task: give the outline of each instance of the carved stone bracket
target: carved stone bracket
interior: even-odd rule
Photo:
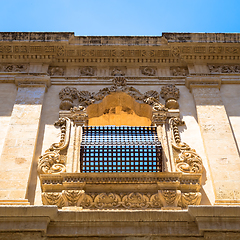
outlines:
[[[185,123],[178,118],[171,118],[169,122],[170,122],[170,126],[172,131],[173,140],[172,144],[174,155],[175,162],[176,166],[176,170],[181,172],[188,173],[201,173],[203,169],[201,157],[197,154],[195,150],[190,148],[186,143],[181,142],[180,136],[179,134],[178,125],[184,124]]]
[[[193,192],[183,193],[179,190],[161,190],[157,193],[153,194],[146,194],[137,192],[125,193],[114,193],[110,192],[94,193],[87,193],[83,190],[64,190],[61,192],[44,192],[42,195],[42,200],[44,205],[56,205],[60,208],[64,207],[73,206],[81,207],[85,209],[159,209],[163,208],[174,209],[178,207],[185,208],[189,205],[199,205],[201,198],[201,192]]]
[[[60,127],[61,131],[60,141],[57,143],[53,143],[49,149],[47,149],[43,155],[39,157],[38,168],[38,170],[39,174],[58,173],[65,172],[66,170],[65,164],[66,164],[65,160],[66,156],[62,153],[67,147],[69,143],[70,133],[70,129],[71,125],[70,120],[69,118],[60,118],[55,124],[56,127]]]

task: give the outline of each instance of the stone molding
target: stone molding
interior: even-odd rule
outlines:
[[[199,191],[201,187],[201,174],[191,174],[185,175],[181,173],[160,172],[158,173],[144,173],[144,177],[141,173],[63,173],[56,175],[49,174],[40,176],[43,191],[42,196],[43,204],[48,205],[57,205],[58,207],[75,206],[82,207],[88,209],[95,209],[99,207],[99,209],[113,208],[114,209],[134,209],[157,208],[165,207],[174,209],[178,207],[185,208],[189,205],[199,204],[201,199],[201,195]],[[114,188],[114,192],[112,192],[113,186]],[[150,189],[146,192],[146,188]],[[99,193],[99,188],[102,191]]]
[[[189,206],[187,210],[181,211],[165,211],[156,209],[134,210],[87,210],[81,211],[80,207],[66,207],[59,209],[55,206],[0,206],[0,236],[4,239],[24,239],[23,236],[27,239],[62,239],[66,236],[74,238],[84,238],[93,239],[97,236],[100,238],[114,238],[131,237],[148,238],[154,235],[154,238],[163,238],[167,240],[173,240],[177,239],[181,240],[194,238],[198,240],[208,239],[211,240],[222,240],[227,239],[236,240],[240,238],[239,222],[240,220],[240,206]],[[128,230],[131,225],[131,231]]]
[[[185,84],[188,89],[189,87],[190,93],[192,90],[192,88],[216,88],[220,89],[221,87],[221,78],[210,76],[198,76],[194,77],[187,77],[185,81]]]
[[[19,87],[45,87],[45,88],[47,92],[47,88],[50,87],[51,83],[50,77],[46,75],[40,75],[36,76],[32,75],[18,75],[14,76],[14,81],[16,86]]]

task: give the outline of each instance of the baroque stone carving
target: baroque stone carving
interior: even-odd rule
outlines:
[[[61,132],[60,141],[57,143],[53,143],[49,149],[47,149],[43,155],[39,157],[38,168],[38,170],[39,174],[58,173],[65,172],[66,170],[65,165],[65,161],[64,156],[61,156],[61,151],[65,149],[68,145],[70,136],[70,119],[68,118],[60,118],[54,125],[61,128]]]
[[[171,84],[166,86],[165,86],[161,88],[161,92],[160,93],[161,97],[165,100],[165,106],[170,109],[178,109],[179,107],[179,105],[177,101],[179,97],[180,93],[178,88],[174,87],[176,86]]]
[[[78,95],[78,92],[76,88],[64,87],[66,88],[62,89],[59,93],[59,96],[62,101],[60,104],[60,109],[65,110],[67,110],[71,108],[72,106],[73,108],[73,99],[76,99]]]
[[[125,92],[136,100],[140,102],[150,104],[148,105],[153,105],[160,104],[159,101],[159,95],[156,91],[152,90],[147,92],[143,94],[138,90],[136,88],[127,86],[127,81],[125,77],[123,76],[115,76],[112,81],[113,82],[113,86],[104,88],[99,90],[97,93],[93,92],[92,93],[88,91],[79,91],[75,88],[73,88],[67,87],[61,90],[59,94],[60,98],[62,101],[60,105],[60,108],[64,110],[70,110],[73,106],[73,99],[78,98],[79,104],[81,106],[86,107],[92,104],[102,100],[104,97],[114,92]]]
[[[171,118],[170,121],[170,125],[172,130],[173,140],[173,144],[172,142],[173,149],[176,153],[175,159],[176,165],[176,170],[181,172],[188,173],[201,173],[203,169],[202,165],[202,161],[201,157],[197,154],[195,150],[190,148],[186,143],[181,142],[180,136],[179,134],[178,125],[184,124],[185,123],[178,118]]]
[[[76,123],[77,121],[79,125],[83,125],[87,123],[88,118],[87,118],[88,116],[86,110],[86,108],[82,106],[77,106],[79,107],[74,107],[70,109],[71,114],[70,114],[69,118],[75,122]]]
[[[154,67],[141,67],[140,69],[142,74],[148,76],[155,76],[156,74],[156,68]]]
[[[81,207],[85,209],[151,209],[161,209],[162,207],[169,208],[174,208],[178,207],[187,208],[188,205],[199,205],[201,198],[201,193],[197,192],[191,192],[183,193],[179,190],[161,190],[155,194],[143,194],[138,192],[126,193],[87,193],[83,190],[64,190],[61,192],[56,193],[50,192],[44,192],[42,195],[42,201],[44,205],[56,205],[60,208],[70,206],[74,206]]]
[[[186,67],[172,67],[170,68],[173,76],[186,76],[188,73],[188,68]]]
[[[208,65],[208,66],[210,73],[240,73],[240,65]]]
[[[126,71],[126,67],[112,67],[114,68],[110,68],[111,75],[114,76],[124,76]]]
[[[64,74],[64,68],[62,67],[49,67],[48,71],[50,76],[63,76]]]
[[[178,201],[180,200],[181,196],[181,191],[179,190],[159,190],[159,200],[160,198],[164,207],[177,207],[178,205]]]
[[[201,193],[199,192],[189,192],[187,193],[182,193],[181,196],[181,204],[182,208],[187,208],[188,205],[199,205],[201,200]]]
[[[81,76],[94,76],[95,75],[95,71],[94,67],[87,66],[85,67],[81,67],[79,70]]]
[[[27,71],[28,65],[24,64],[15,64],[17,65],[11,64],[7,64],[9,65],[5,65],[2,67],[2,71],[7,72],[25,72]]]

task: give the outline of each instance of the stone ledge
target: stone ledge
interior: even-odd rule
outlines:
[[[224,231],[234,235],[238,240],[240,237],[240,230],[239,226],[240,220],[240,206],[189,206],[188,210],[167,211],[159,210],[95,210],[97,211],[81,210],[77,211],[72,208],[58,211],[56,206],[0,206],[0,232],[16,234],[16,232],[22,233],[33,232],[42,232],[42,239],[49,237],[53,237],[58,238],[67,236],[70,237],[121,237],[125,236],[138,237],[146,237],[152,236],[159,237],[163,236],[167,239],[173,239],[176,235],[180,239],[194,236],[198,239],[203,239],[206,233],[211,232],[213,239]]]

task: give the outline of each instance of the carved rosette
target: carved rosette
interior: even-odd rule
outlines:
[[[160,94],[161,96],[165,101],[165,106],[170,109],[178,109],[179,107],[179,105],[177,101],[179,97],[180,93],[179,94],[179,89],[174,86],[175,85],[171,85],[173,84],[162,87]]]
[[[172,144],[173,148],[176,166],[176,171],[187,173],[202,173],[203,168],[202,164],[202,160],[200,156],[197,154],[195,150],[190,148],[186,143],[181,142],[180,136],[179,134],[178,125],[183,124],[185,123],[178,118],[171,118],[170,121],[171,131],[172,129],[173,140]]]
[[[56,127],[60,127],[61,131],[60,141],[57,143],[53,143],[49,149],[47,149],[43,155],[39,157],[38,168],[39,175],[40,174],[59,173],[64,172],[66,171],[65,162],[65,156],[61,154],[61,151],[65,149],[68,146],[70,134],[70,119],[68,118],[60,118],[55,124]]]
[[[162,207],[167,208],[177,208],[175,207],[187,208],[188,205],[199,205],[201,200],[201,192],[191,192],[183,193],[179,190],[159,190],[159,192],[155,194],[148,194],[148,195],[137,192],[127,193],[87,193],[83,190],[64,190],[61,192],[56,193],[50,192],[44,192],[42,195],[42,201],[44,205],[56,205],[60,208],[64,207],[73,206],[81,207],[85,209],[161,209]]]
[[[72,106],[73,108],[73,99],[76,99],[78,95],[78,92],[76,88],[65,87],[65,88],[63,89],[59,92],[59,96],[62,101],[60,104],[60,109],[65,110],[69,110]]]

